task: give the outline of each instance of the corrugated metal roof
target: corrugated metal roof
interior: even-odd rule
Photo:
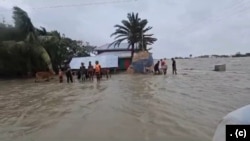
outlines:
[[[118,58],[126,58],[131,57],[131,51],[116,51],[114,52],[104,52],[100,54],[96,55],[99,56],[113,55],[120,57]]]
[[[108,43],[99,47],[96,47],[95,50],[117,50],[124,49],[128,49],[128,45],[130,44],[126,43],[121,43],[119,47],[117,45],[115,48],[114,44],[109,47],[110,43]]]
[[[81,65],[82,61],[85,65],[85,67],[87,67],[89,63],[89,61],[91,61],[93,66],[95,63],[95,61],[99,61],[100,65],[101,63],[102,68],[114,68],[118,67],[118,56],[112,55],[102,55],[104,56],[100,56],[86,57],[76,57],[72,58],[72,59],[69,65],[70,65],[71,69],[79,69]]]

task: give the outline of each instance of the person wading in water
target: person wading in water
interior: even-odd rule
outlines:
[[[154,65],[154,73],[156,74],[160,74],[159,65],[160,65],[160,61],[156,61],[158,62]]]
[[[73,79],[71,69],[69,65],[67,65],[66,70],[67,83],[69,83],[70,80],[72,84],[73,83]]]
[[[81,80],[82,82],[86,80],[86,68],[84,64],[85,63],[81,63],[80,71],[81,75]]]
[[[101,77],[101,67],[98,61],[96,61],[95,66],[95,72],[97,79],[97,81],[100,81]]]
[[[163,60],[161,65],[162,65],[163,70],[163,74],[166,75],[167,73],[167,61],[165,57],[164,60]]]
[[[88,75],[88,78],[91,80],[93,80],[94,70],[93,65],[92,67],[91,61],[89,61],[88,72],[87,71]]]
[[[62,83],[63,81],[63,72],[60,68],[59,70],[59,74],[58,72],[59,80],[59,82]]]
[[[159,67],[159,73],[162,74],[162,69],[163,71],[162,67],[162,64],[163,60],[161,59],[160,58]]]
[[[172,66],[173,74],[177,75],[177,73],[176,62],[174,58],[172,58]]]

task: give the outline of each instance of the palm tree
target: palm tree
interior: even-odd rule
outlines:
[[[153,34],[144,34],[148,31],[152,29],[152,27],[147,27],[148,20],[139,18],[138,13],[134,14],[135,13],[128,13],[127,18],[129,19],[127,20],[122,20],[122,25],[115,25],[114,27],[116,28],[115,32],[111,34],[111,38],[113,36],[115,36],[115,41],[110,44],[109,46],[114,45],[114,47],[119,47],[119,46],[123,41],[127,41],[128,43],[128,48],[131,48],[131,57],[132,59],[134,54],[135,48],[135,44],[137,44],[141,43],[141,46],[138,48],[141,50],[146,50],[146,45],[152,44],[157,40],[156,38],[152,38]]]
[[[34,34],[35,30],[35,29],[31,21],[31,20],[26,12],[20,8],[15,6],[14,8],[13,6],[13,16],[15,27],[20,30],[23,34],[27,36],[30,32],[33,32]]]
[[[146,27],[148,23],[149,22],[145,19],[144,19],[140,21],[139,24],[139,38],[138,36],[139,42],[139,50],[143,50],[147,51],[148,49],[147,50],[147,45],[152,45],[156,40],[157,42],[157,39],[152,37],[154,34],[146,34],[146,32],[147,32],[153,28],[154,27],[148,26],[150,27]]]
[[[41,57],[43,60],[47,65],[50,70],[53,70],[51,61],[50,57],[48,53],[43,46],[42,47],[38,40],[38,36],[36,32],[35,28],[32,23],[31,20],[28,15],[25,11],[18,7],[13,7],[13,20],[14,18],[15,27],[21,31],[26,38],[25,40],[26,44],[30,44],[34,47],[31,47],[29,52],[31,53],[30,55],[34,53]],[[31,68],[29,68],[29,71],[31,71]],[[25,47],[24,45],[23,47]],[[30,60],[29,62],[31,62]]]
[[[140,41],[138,42],[140,42],[139,45],[139,50],[147,51],[151,49],[152,48],[147,48],[148,45],[152,45],[156,40],[157,42],[157,39],[150,36],[153,36],[153,34],[144,34],[146,35],[142,35],[142,37]]]

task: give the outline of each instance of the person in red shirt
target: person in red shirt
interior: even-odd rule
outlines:
[[[62,83],[63,81],[63,72],[60,68],[59,70],[59,82]]]

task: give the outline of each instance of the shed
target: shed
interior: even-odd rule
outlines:
[[[118,57],[118,66],[119,70],[125,70],[130,66],[131,62],[131,49],[129,48],[128,47],[129,44],[127,43],[121,43],[119,47],[114,47],[114,45],[111,45],[109,48],[109,43],[106,44],[99,47],[95,48],[96,53],[97,51],[97,56],[114,55]]]
[[[114,55],[102,55],[104,56],[100,56],[84,57],[76,57],[72,58],[72,59],[69,65],[70,65],[71,69],[74,70],[78,70],[80,67],[82,62],[84,63],[86,67],[88,66],[89,62],[91,62],[93,66],[95,63],[95,61],[99,61],[99,65],[100,64],[102,68],[117,68],[118,66],[118,57]]]

